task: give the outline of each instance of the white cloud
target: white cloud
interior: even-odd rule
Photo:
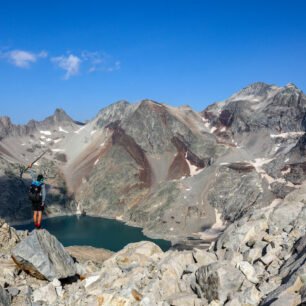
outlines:
[[[2,53],[2,57],[7,58],[10,63],[18,67],[25,68],[29,68],[31,63],[32,63],[36,62],[38,58],[46,58],[48,55],[46,51],[41,51],[40,53],[36,54],[32,52],[21,50],[16,49],[16,50],[9,51],[4,53]]]
[[[47,52],[43,50],[44,51],[41,51],[38,55],[38,57],[45,58],[49,55],[48,54]]]
[[[72,76],[78,74],[80,68],[80,64],[82,61],[80,58],[74,55],[70,54],[69,56],[62,56],[51,58],[52,61],[58,65],[58,67],[62,68],[62,69],[66,70],[65,80],[66,78],[66,80],[70,78]]]
[[[105,52],[91,52],[87,50],[83,51],[81,55],[84,62],[86,63],[85,66],[87,66],[87,73],[91,73],[95,71],[103,71],[110,72],[121,69],[120,68],[120,62],[118,61],[114,62],[112,56],[108,54]]]

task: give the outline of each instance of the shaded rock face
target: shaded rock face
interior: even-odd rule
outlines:
[[[232,222],[238,219],[259,200],[262,195],[261,179],[252,165],[245,163],[232,163],[234,164],[225,165],[220,167],[214,182],[211,187],[207,195],[207,197],[211,205],[221,212],[224,220]]]
[[[30,235],[18,244],[15,247],[12,252],[12,257],[14,261],[21,269],[26,271],[37,278],[46,279],[50,281],[54,279],[60,279],[70,277],[76,275],[76,269],[73,261],[70,255],[65,250],[55,237],[45,230],[34,230]]]
[[[300,131],[305,129],[304,124],[304,120],[306,99],[304,94],[293,85],[289,84],[284,87],[279,87],[258,82],[250,85],[232,96],[228,100],[224,101],[220,111],[219,106],[215,104],[204,111],[203,115],[213,120],[213,125],[217,127],[223,126],[230,127],[233,133],[237,133],[254,131],[262,129],[268,129],[281,132],[292,131]]]

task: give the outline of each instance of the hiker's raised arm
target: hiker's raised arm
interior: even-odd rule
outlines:
[[[32,177],[32,181],[35,182],[36,180],[35,174],[32,168],[30,166],[30,172]]]

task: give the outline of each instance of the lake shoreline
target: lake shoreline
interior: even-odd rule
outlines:
[[[97,248],[104,248],[116,252],[126,246],[127,244],[142,241],[151,241],[160,246],[165,251],[172,247],[171,241],[163,239],[156,239],[146,236],[143,232],[142,228],[126,225],[123,221],[114,219],[87,215],[65,214],[61,214],[61,215],[45,217],[42,223],[42,227],[58,238],[65,247],[72,246],[91,246]],[[34,224],[32,220],[25,220],[22,222],[14,222],[16,230],[25,230],[32,231],[34,228]]]

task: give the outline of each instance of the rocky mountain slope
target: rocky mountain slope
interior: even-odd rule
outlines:
[[[291,192],[282,200],[275,200],[264,207],[254,209],[232,223],[217,240],[211,243],[208,250],[194,249],[185,251],[171,250],[164,252],[154,243],[146,241],[130,244],[115,254],[104,254],[94,257],[90,249],[80,257],[73,260],[57,240],[45,230],[35,230],[30,233],[16,230],[2,220],[0,222],[0,304],[5,305],[113,305],[171,306],[264,305],[280,305],[293,306],[306,304],[306,238],[305,234],[306,206],[306,188],[302,187]],[[103,251],[94,250],[95,254]]]
[[[27,172],[20,181],[19,175],[24,166],[47,149],[47,154],[37,163],[37,172],[43,172],[47,177],[48,190],[47,215],[74,213],[78,210],[85,210],[87,214],[120,219],[130,224],[142,227],[147,235],[156,238],[170,239],[173,243],[190,238],[204,240],[214,239],[226,226],[256,208],[264,207],[273,200],[283,198],[290,192],[305,184],[305,162],[306,95],[292,84],[281,87],[255,82],[224,101],[213,104],[201,112],[195,112],[189,106],[173,107],[148,100],[133,104],[121,101],[102,109],[94,119],[81,126],[68,117],[63,110],[57,110],[54,115],[41,122],[30,121],[26,126],[14,126],[7,117],[0,118],[0,176],[1,182],[0,216],[11,222],[30,218],[30,204],[26,200],[26,192],[29,181]]]

